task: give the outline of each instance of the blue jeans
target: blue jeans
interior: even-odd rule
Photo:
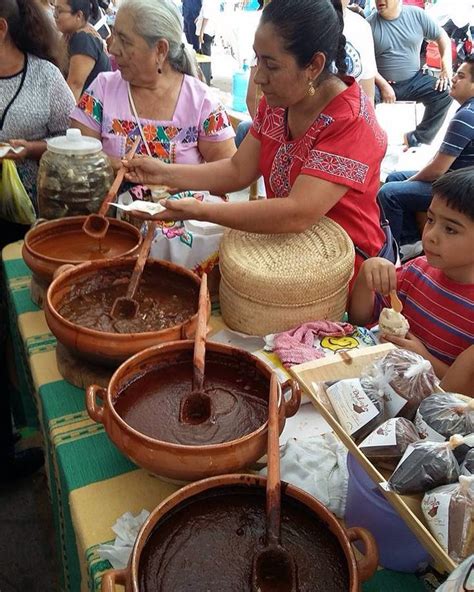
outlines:
[[[415,171],[405,171],[389,174],[385,183],[380,189],[378,195],[395,239],[399,245],[415,242],[421,238],[416,222],[415,213],[428,210],[432,197],[432,186],[431,182],[415,181],[406,181],[417,172]]]
[[[421,103],[425,106],[425,110],[423,118],[414,131],[415,138],[422,143],[430,144],[443,124],[446,115],[452,101],[448,91],[441,91],[435,90],[436,78],[428,74],[424,74],[420,70],[415,76],[410,79],[391,84],[397,100],[402,101],[414,101]],[[381,94],[376,84],[375,89],[375,100],[376,104],[381,102]]]
[[[237,149],[245,138],[249,130],[252,125],[252,120],[247,120],[249,121],[241,121],[238,126],[236,131],[235,142]]]

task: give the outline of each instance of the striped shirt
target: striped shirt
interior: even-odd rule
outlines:
[[[450,170],[455,170],[469,166],[474,165],[474,96],[462,104],[449,124],[447,131],[439,150],[441,153],[456,157],[456,160],[451,164]]]
[[[398,293],[403,305],[403,313],[410,325],[410,332],[421,340],[431,354],[449,365],[465,350],[474,343],[474,284],[461,284],[447,278],[443,272],[430,266],[425,257],[418,257],[397,269]],[[377,308],[390,305],[387,299],[379,297]]]

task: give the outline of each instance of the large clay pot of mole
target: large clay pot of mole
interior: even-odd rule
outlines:
[[[204,388],[211,399],[211,418],[202,424],[190,425],[180,421],[180,405],[183,398],[192,391],[192,373],[193,341],[181,341],[151,348],[132,357],[119,367],[110,380],[107,391],[95,385],[88,388],[86,396],[87,411],[93,420],[103,424],[109,437],[120,450],[134,462],[153,474],[180,481],[191,481],[211,476],[240,471],[249,466],[265,454],[267,443],[267,424],[269,387],[271,371],[262,361],[245,351],[226,345],[209,342],[206,346],[206,364]],[[300,392],[296,381],[290,381],[279,390],[279,420],[281,433],[286,418],[295,414],[300,405]],[[290,400],[285,400],[281,392],[291,390]],[[96,394],[103,400],[101,404],[96,399]]]
[[[196,482],[183,488],[163,501],[150,515],[139,532],[127,568],[105,572],[102,581],[102,592],[115,592],[115,584],[124,585],[127,592],[251,592],[252,557],[262,549],[265,539],[265,478],[248,475],[225,475]],[[362,582],[370,578],[377,568],[378,554],[374,539],[368,531],[357,527],[345,529],[330,511],[314,498],[300,489],[282,482],[282,545],[294,557],[299,592],[360,592]],[[364,554],[357,553],[357,559],[351,544],[356,541],[363,542]]]
[[[109,314],[116,298],[125,295],[136,259],[129,257],[117,260],[106,260],[84,263],[60,273],[51,284],[48,290],[44,310],[48,326],[59,342],[75,355],[87,361],[114,368],[131,356],[153,345],[192,337],[196,328],[200,279],[196,274],[182,267],[166,261],[148,259],[135,297],[139,303],[139,312],[133,320],[115,320]]]
[[[132,256],[137,253],[142,239],[139,230],[129,223],[111,218],[109,229],[105,237],[100,242],[83,232],[82,227],[86,216],[76,216],[41,222],[28,231],[25,237],[22,252],[23,259],[30,269],[36,282],[45,289],[49,286],[57,269],[61,266],[67,264],[76,265],[87,261],[105,259],[112,259],[124,256]]]

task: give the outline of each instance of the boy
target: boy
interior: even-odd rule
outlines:
[[[405,338],[391,337],[387,339],[399,347],[416,352],[430,361],[438,377],[452,389],[471,395],[474,385],[470,384],[470,393],[466,392],[468,382],[459,370],[467,365],[456,363],[451,371],[450,365],[465,351],[464,358],[471,353],[474,342],[474,167],[469,167],[446,174],[433,183],[433,196],[422,238],[425,256],[413,260],[398,269],[387,260],[379,258],[368,259],[362,265],[352,291],[348,317],[352,323],[363,325],[376,321],[382,307],[390,305],[387,298],[391,291],[396,290],[404,306],[403,313],[410,325],[410,331]]]

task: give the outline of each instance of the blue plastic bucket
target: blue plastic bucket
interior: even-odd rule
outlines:
[[[345,515],[345,522],[348,527],[359,526],[366,528],[373,534],[378,546],[380,565],[390,570],[412,573],[425,566],[429,560],[430,556],[402,519],[385,498],[376,485],[351,454],[347,456],[347,464],[349,475],[348,492]]]

